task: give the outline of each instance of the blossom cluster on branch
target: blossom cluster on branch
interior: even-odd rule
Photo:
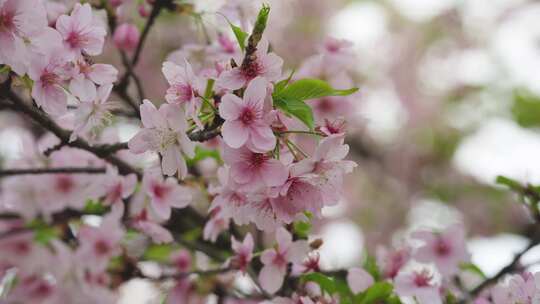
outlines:
[[[145,99],[144,88],[135,71],[151,28],[162,11],[179,14],[194,8],[180,1],[156,0],[143,2],[138,9],[145,22],[141,32],[134,24],[120,23],[118,12],[127,9],[121,1],[87,1],[68,7],[48,0],[0,0],[0,59],[1,69],[0,108],[22,115],[40,132],[23,134],[22,157],[4,163],[0,172],[0,303],[117,303],[121,285],[137,277],[157,282],[165,291],[162,301],[169,303],[203,303],[216,296],[219,303],[407,303],[411,300],[423,304],[470,302],[481,303],[540,303],[540,275],[516,275],[488,290],[499,277],[470,290],[460,282],[463,272],[475,270],[465,245],[465,229],[458,224],[441,231],[416,230],[399,245],[378,251],[376,257],[367,257],[364,265],[342,270],[321,269],[318,250],[325,242],[309,235],[310,220],[322,217],[322,209],[340,202],[344,179],[357,165],[346,158],[350,147],[345,143],[346,125],[342,116],[358,91],[347,68],[355,59],[349,42],[328,37],[319,54],[307,58],[297,72],[285,70],[283,58],[271,51],[271,44],[264,34],[271,8],[265,5],[240,28],[230,11],[236,1],[230,1],[218,15],[227,22],[206,44],[185,46],[169,55],[162,65],[162,77],[169,83],[161,101]],[[109,35],[122,60],[124,73],[95,57],[102,53]],[[141,128],[126,142],[120,142],[117,126],[123,119],[134,120]],[[249,292],[238,289],[235,282],[238,277],[248,277],[253,285]],[[160,269],[158,274],[145,271],[145,262],[152,262]],[[205,160],[213,160],[211,168],[205,168]],[[518,268],[512,265],[504,273],[512,273]]]

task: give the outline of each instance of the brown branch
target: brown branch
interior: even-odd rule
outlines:
[[[16,111],[24,114],[29,117],[35,122],[51,132],[59,138],[61,142],[68,146],[88,151],[114,165],[118,168],[120,173],[125,174],[135,173],[140,179],[143,175],[127,163],[113,154],[119,150],[127,148],[127,143],[122,143],[110,145],[109,144],[92,146],[87,142],[80,138],[73,141],[70,141],[71,132],[60,127],[49,117],[40,111],[28,105],[18,96],[13,92],[11,90],[9,86],[5,86],[0,92],[6,98],[12,102],[9,106]]]
[[[21,175],[34,174],[102,174],[106,173],[106,168],[82,167],[59,167],[57,168],[32,168],[10,169],[4,169],[0,170],[0,177],[5,176]]]

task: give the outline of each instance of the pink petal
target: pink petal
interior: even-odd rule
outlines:
[[[128,145],[130,152],[137,154],[143,153],[147,151],[152,150],[155,148],[153,144],[153,140],[156,135],[152,130],[146,129],[142,129],[133,137],[129,140]]]
[[[216,82],[216,85],[220,87],[232,90],[240,89],[246,83],[246,79],[241,75],[240,70],[239,68],[234,68],[234,69],[227,71],[222,72]]]
[[[179,168],[179,164],[184,161],[184,160],[180,152],[177,148],[176,146],[171,146],[166,150],[164,151],[161,166],[162,164],[162,170],[164,175],[170,176],[174,175],[178,170]]]
[[[271,160],[266,161],[262,170],[262,177],[266,185],[270,187],[275,186],[279,186],[283,185],[288,178],[289,173],[286,167],[278,160],[274,159],[269,159]]]
[[[347,282],[350,288],[355,294],[360,293],[364,291],[372,285],[374,284],[374,280],[372,276],[368,272],[361,268],[353,268],[349,270],[347,277]]]
[[[275,54],[274,53],[270,53],[260,59],[264,70],[263,76],[270,81],[276,81],[280,79],[282,74],[283,59]]]
[[[287,253],[287,258],[289,262],[300,264],[306,257],[310,249],[308,242],[305,240],[298,240],[300,241],[296,241],[290,245],[288,250]]]
[[[92,102],[96,99],[97,93],[96,87],[92,81],[83,77],[83,74],[78,77],[74,78],[71,80],[69,88],[72,94],[76,96],[82,101]]]
[[[267,91],[267,81],[262,77],[256,77],[255,79],[251,80],[245,91],[244,96],[244,102],[253,105],[257,105],[262,108]]]
[[[239,148],[244,145],[248,138],[249,134],[249,128],[245,127],[243,123],[237,120],[232,121],[225,121],[222,127],[222,133],[223,139],[227,145],[233,148]]]
[[[286,269],[275,266],[271,264],[263,267],[259,275],[259,281],[263,289],[268,293],[272,294],[278,291],[281,287],[283,283],[284,277],[286,273]]]
[[[97,84],[101,85],[113,83],[117,78],[118,70],[111,65],[107,64],[95,64],[91,66],[91,70],[88,76],[91,80]]]
[[[259,124],[250,128],[250,140],[251,144],[249,147],[252,151],[261,153],[267,152],[275,148],[276,142],[276,138],[272,130],[268,125]]]
[[[219,107],[219,113],[221,117],[227,120],[236,120],[240,115],[242,111],[243,106],[243,102],[238,96],[231,94],[227,94],[222,97],[222,101]]]

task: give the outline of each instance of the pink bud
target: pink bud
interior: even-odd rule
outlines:
[[[109,3],[112,5],[110,6],[117,7],[123,4],[124,0],[109,0]]]
[[[130,51],[135,49],[139,41],[140,35],[138,28],[134,24],[124,23],[119,26],[115,31],[113,39],[115,44],[118,48],[126,51]]]
[[[140,16],[145,18],[149,16],[150,15],[149,11],[146,6],[145,3],[141,3],[138,7],[138,12]]]

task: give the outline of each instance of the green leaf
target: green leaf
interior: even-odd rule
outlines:
[[[393,287],[391,283],[385,282],[376,282],[364,292],[354,297],[354,304],[372,304],[379,303],[379,301],[384,301],[391,297],[393,292]]]
[[[57,228],[50,226],[46,223],[37,219],[27,224],[27,227],[33,231],[34,235],[34,240],[38,243],[45,245],[49,243],[50,241],[59,237],[62,232]]]
[[[523,188],[523,187],[520,182],[504,176],[497,176],[496,181],[497,184],[506,186],[515,191],[516,191],[520,192]]]
[[[314,116],[311,107],[307,105],[303,100],[297,99],[289,98],[281,96],[282,97],[274,97],[274,105],[279,108],[287,114],[293,116],[297,118],[305,124],[311,129],[315,128],[314,127]]]
[[[487,279],[487,277],[480,268],[476,265],[472,263],[463,263],[461,264],[460,265],[460,269],[464,271],[467,271],[477,275],[481,278],[483,279]]]
[[[97,201],[89,199],[89,201],[88,199],[84,208],[84,212],[85,214],[89,214],[100,215],[105,213],[106,211],[106,207],[99,201]]]
[[[309,282],[314,282],[318,284],[322,291],[328,293],[326,294],[332,295],[337,292],[336,282],[333,278],[329,277],[317,272],[312,272],[314,273],[310,273],[303,275],[302,275],[300,279],[302,283]]]
[[[199,146],[198,145],[195,149],[195,155],[194,157],[190,159],[186,159],[186,162],[188,166],[193,166],[199,162],[207,158],[213,158],[219,163],[223,162],[222,161],[218,150],[212,149],[206,149]]]
[[[307,239],[307,238],[312,227],[311,223],[306,221],[295,221],[293,225],[294,231],[297,236],[302,239]]]
[[[229,22],[229,24],[235,36],[242,51],[246,50],[245,49],[245,43],[248,36],[249,35],[245,32],[239,27]]]
[[[7,65],[0,65],[0,74],[9,73],[11,70],[9,66]]]
[[[367,256],[364,262],[363,268],[373,277],[375,281],[379,281],[381,276],[379,268],[377,264],[376,259],[375,257],[371,255],[367,255]]]
[[[514,102],[511,110],[515,121],[519,124],[524,127],[535,127],[540,126],[540,97],[534,95],[528,92],[519,91],[514,94]]]
[[[354,93],[358,91],[358,88],[353,88],[344,90],[334,89],[331,85],[326,82],[322,80],[316,79],[310,79],[306,78],[297,81],[289,85],[275,94],[279,98],[305,100],[320,98],[330,96],[346,96]]]
[[[274,94],[278,95],[289,83],[293,76],[295,71],[293,69],[290,74],[288,78],[282,80],[275,84],[274,89]]]
[[[147,260],[151,260],[159,262],[165,262],[169,260],[170,255],[174,249],[171,245],[167,245],[166,244],[162,245],[153,245],[149,246],[143,256],[143,258]]]

